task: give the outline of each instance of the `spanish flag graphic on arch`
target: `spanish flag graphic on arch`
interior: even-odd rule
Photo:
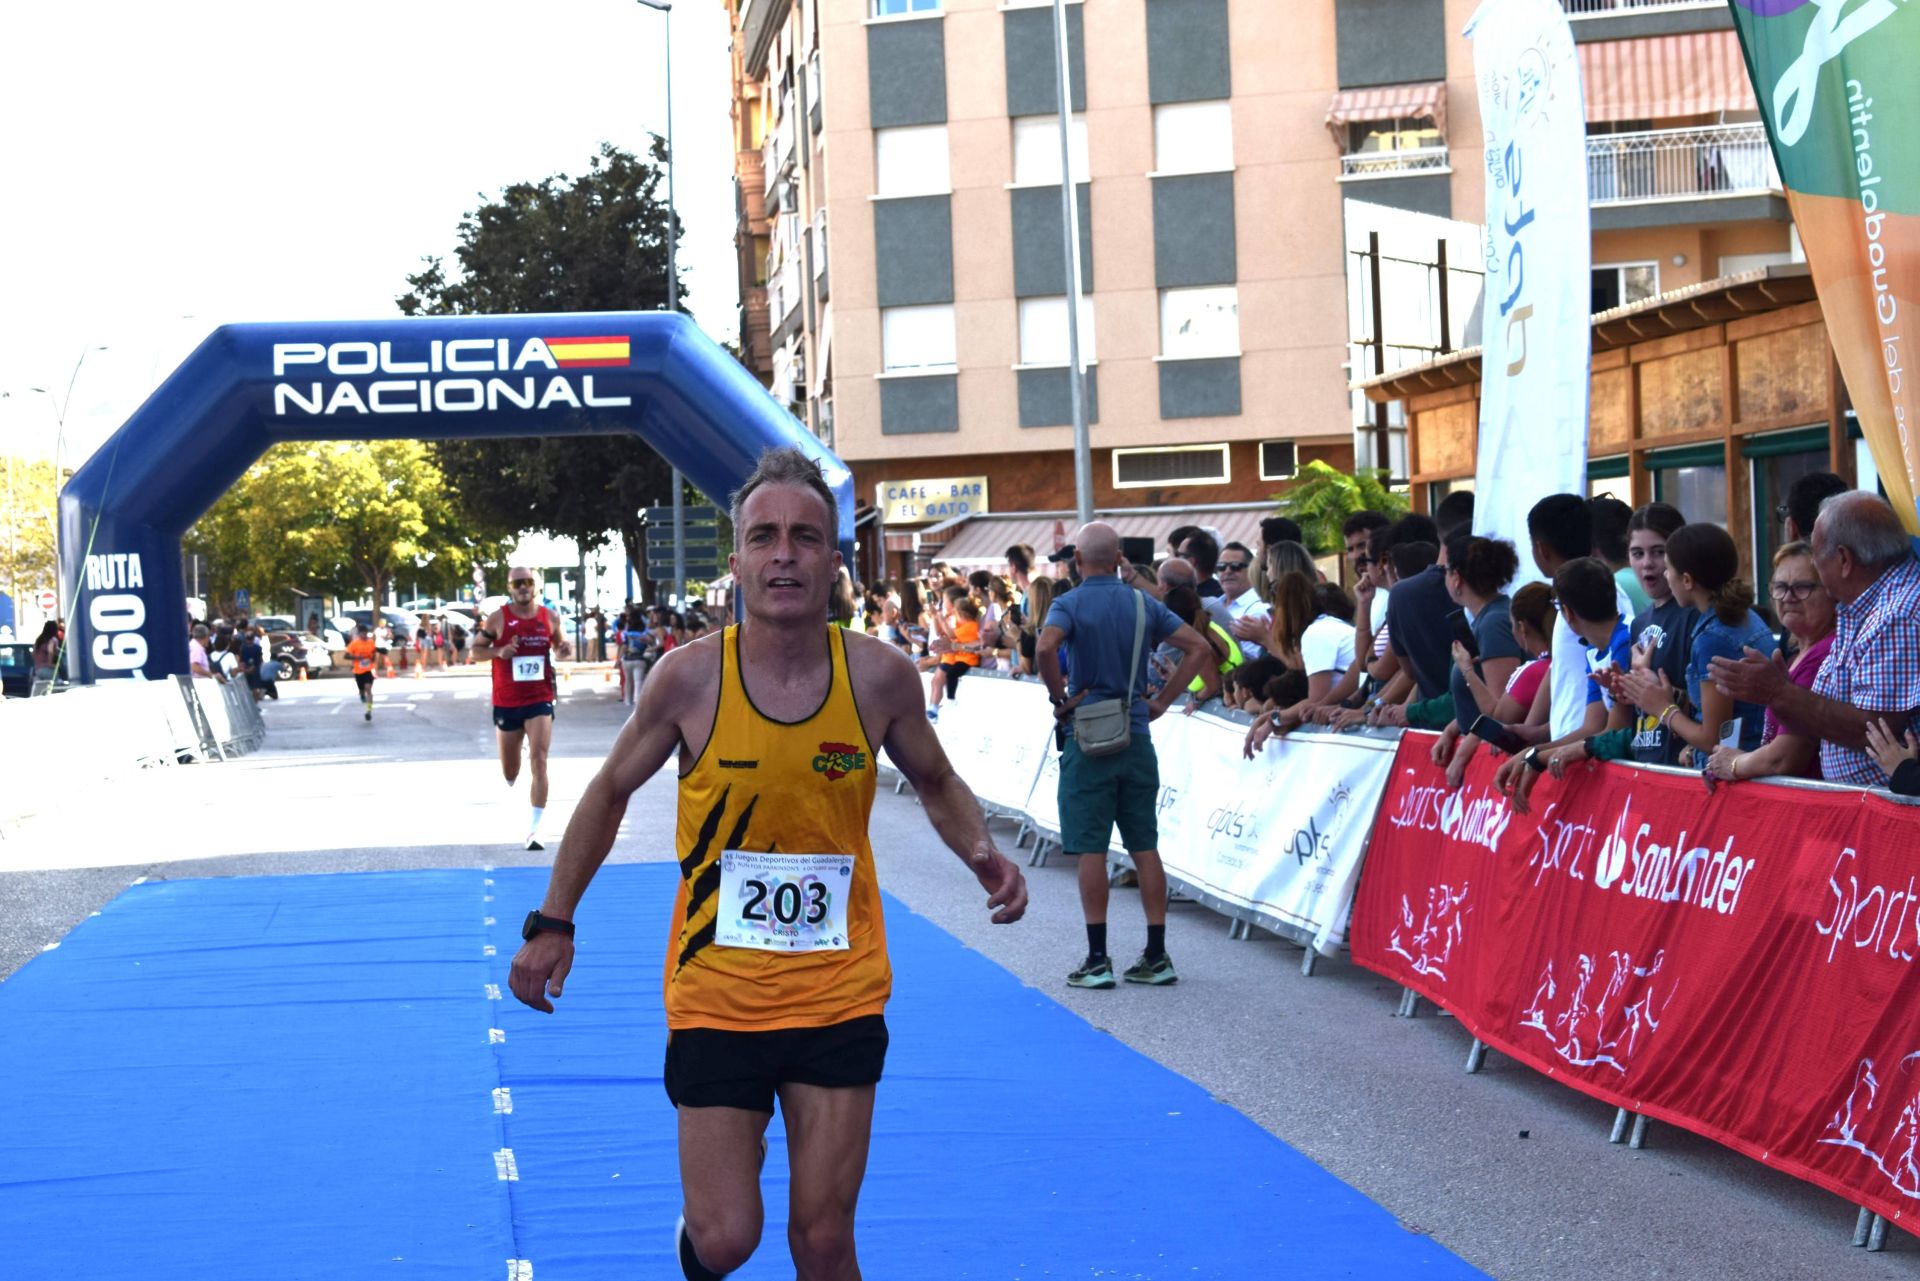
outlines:
[[[625,335],[607,336],[549,337],[543,340],[557,363],[563,369],[610,367],[624,367],[631,363],[630,338]]]

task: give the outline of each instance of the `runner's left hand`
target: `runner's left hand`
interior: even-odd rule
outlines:
[[[1023,875],[1018,867],[995,848],[990,839],[984,839],[976,845],[968,861],[971,869],[983,888],[989,891],[987,907],[995,909],[991,919],[994,924],[1006,924],[1021,920],[1028,902],[1028,894]]]

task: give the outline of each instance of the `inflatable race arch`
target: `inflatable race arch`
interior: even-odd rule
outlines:
[[[453,317],[225,326],[212,333],[70,480],[60,497],[61,573],[68,618],[68,675],[77,682],[187,674],[187,623],[180,540],[184,533],[271,444],[296,440],[447,439],[638,434],[707,495],[724,502],[769,446],[797,445],[818,460],[839,501],[838,543],[851,561],[854,508],[850,470],[771,398],[749,372],[682,314],[652,312]]]

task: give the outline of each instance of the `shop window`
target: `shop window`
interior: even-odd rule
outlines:
[[[1689,522],[1704,522],[1725,526],[1727,522],[1727,473],[1724,446],[1710,445],[1692,449],[1680,449],[1650,453],[1646,461],[1652,477],[1654,498],[1677,508]]]
[[[1779,513],[1793,484],[1803,476],[1832,470],[1825,426],[1749,437],[1742,448],[1750,468],[1753,533],[1756,571],[1770,564],[1773,554],[1786,541],[1785,522]]]

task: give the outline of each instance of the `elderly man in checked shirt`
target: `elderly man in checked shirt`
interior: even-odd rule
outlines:
[[[1710,675],[1721,691],[1735,698],[1771,706],[1787,732],[1820,740],[1821,775],[1828,781],[1885,788],[1888,777],[1867,750],[1867,725],[1886,718],[1899,738],[1920,710],[1920,559],[1894,511],[1879,497],[1857,490],[1832,496],[1822,506],[1811,537],[1817,573],[1839,607],[1834,645],[1810,691],[1793,684],[1778,656],[1761,656],[1750,648],[1742,659],[1716,658]]]

